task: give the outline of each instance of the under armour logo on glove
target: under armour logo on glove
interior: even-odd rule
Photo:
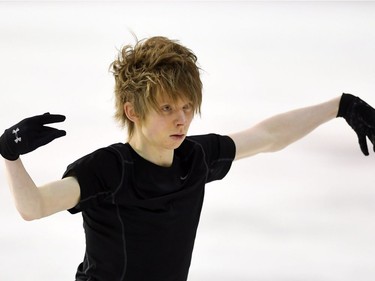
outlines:
[[[15,143],[17,143],[22,141],[22,138],[18,136],[19,128],[17,128],[11,132],[14,134],[15,134],[15,141],[14,139]]]
[[[55,139],[66,135],[65,131],[46,126],[45,124],[60,122],[65,121],[65,116],[47,113],[28,118],[23,120],[14,126],[4,131],[3,135],[0,138],[0,152],[3,157],[9,160],[15,160],[19,158],[19,155],[25,154],[34,150],[39,147],[49,143],[50,142]],[[20,136],[20,132],[22,132],[22,137]]]

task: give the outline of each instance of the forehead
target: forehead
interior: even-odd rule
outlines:
[[[156,96],[156,102],[159,104],[165,103],[172,104],[183,103],[187,103],[191,102],[191,99],[185,94],[181,92],[169,93],[164,92],[159,90]]]

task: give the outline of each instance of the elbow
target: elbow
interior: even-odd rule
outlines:
[[[24,214],[20,213],[21,217],[24,221],[32,221],[36,219],[36,218],[29,215]]]
[[[20,212],[19,213],[21,217],[24,221],[33,221],[39,219],[40,217],[33,214],[26,213]]]
[[[297,138],[288,136],[284,134],[282,135],[278,134],[274,134],[269,136],[268,146],[267,147],[266,152],[277,152],[282,150],[289,146],[291,144],[297,141],[299,139]]]
[[[283,144],[277,143],[277,144],[275,143],[274,145],[270,145],[267,150],[267,152],[277,152],[282,150],[288,146],[288,144]]]
[[[287,141],[286,143],[282,137],[282,136],[274,134],[268,133],[267,133],[262,142],[261,153],[270,153],[277,152],[283,149],[287,146],[288,146]]]
[[[18,210],[18,212],[22,219],[26,221],[31,221],[36,220],[42,218],[41,213],[36,210],[30,210],[28,211],[17,208]]]

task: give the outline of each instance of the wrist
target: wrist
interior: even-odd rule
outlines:
[[[355,96],[347,93],[343,93],[340,100],[339,105],[339,107],[336,118],[337,117],[346,117],[348,112],[356,99],[358,99],[359,98]]]
[[[4,158],[10,161],[14,161],[18,159],[19,158],[19,154],[13,152],[10,148],[8,144],[7,134],[7,130],[6,129],[4,133],[1,137],[0,135],[0,153],[2,156]]]

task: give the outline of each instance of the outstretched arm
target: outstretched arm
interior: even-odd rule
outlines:
[[[375,150],[375,109],[359,98],[350,94],[341,94],[341,96],[320,104],[291,111],[271,117],[249,129],[230,135],[236,144],[236,155],[235,159],[251,156],[263,152],[271,152],[280,150],[303,137],[322,124],[336,117],[343,117],[357,135],[360,148],[364,155],[369,155],[367,144],[367,138],[372,142],[374,152]]]
[[[65,121],[65,116],[46,114],[27,118],[6,130],[0,138],[0,153],[6,159],[5,163],[10,189],[14,199],[16,207],[23,218],[29,220],[45,217],[54,213],[71,208],[77,204],[80,197],[80,188],[76,179],[71,177],[57,181],[38,187],[36,185],[25,169],[19,156],[32,151],[48,143],[57,138],[66,135],[65,131],[49,127],[44,125],[52,123]]]
[[[336,117],[339,107],[340,97],[338,97],[329,101],[316,105],[290,111],[285,113],[279,114],[267,119],[248,129],[231,135],[229,136],[234,140],[236,147],[236,155],[235,159],[239,159],[255,155],[259,153],[268,152],[272,152],[280,150],[303,137],[312,131],[320,125]]]

